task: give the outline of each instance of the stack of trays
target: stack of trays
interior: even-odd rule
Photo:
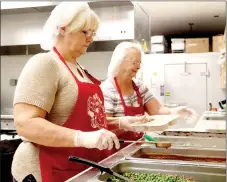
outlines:
[[[158,35],[154,36],[151,36],[151,52],[154,53],[167,53],[168,51],[168,47],[167,42],[164,36],[162,35]]]
[[[185,51],[185,39],[171,39],[171,47],[172,53],[184,53]]]

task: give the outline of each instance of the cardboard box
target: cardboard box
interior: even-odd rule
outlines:
[[[221,50],[225,48],[225,40],[224,35],[216,35],[218,36],[213,36],[212,39],[212,51],[215,52],[221,52]]]
[[[186,46],[185,52],[188,53],[196,53],[209,52],[209,38],[188,38],[190,39],[186,39],[185,44],[186,44],[185,48]]]

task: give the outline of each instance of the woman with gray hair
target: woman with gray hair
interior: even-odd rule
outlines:
[[[88,159],[97,162],[105,158],[105,149],[119,148],[119,141],[115,134],[107,130],[106,116],[104,112],[104,100],[101,90],[99,86],[100,82],[93,77],[77,63],[77,59],[86,52],[99,26],[99,20],[97,16],[89,7],[87,3],[81,2],[61,2],[51,13],[43,29],[42,40],[41,47],[49,52],[35,55],[27,62],[19,78],[14,97],[14,118],[16,130],[23,140],[15,153],[12,165],[12,173],[15,181],[22,182],[63,182],[87,168],[87,166],[81,164],[69,162],[68,157],[73,155]]]
[[[191,115],[193,113],[189,110],[185,109],[175,110],[171,110],[161,105],[158,101],[152,94],[148,88],[140,81],[134,78],[139,70],[141,65],[142,55],[141,47],[137,44],[129,42],[121,42],[115,49],[112,56],[111,61],[108,68],[108,78],[101,84],[101,88],[104,96],[104,104],[105,110],[107,117],[113,117],[124,118],[120,120],[120,121],[126,118],[132,118],[136,116],[144,115],[146,111],[147,115],[175,114],[179,114],[183,117],[187,115]],[[132,119],[124,123],[124,127],[114,131],[119,139],[130,140],[136,140],[140,139],[143,135],[143,133],[136,133],[131,125],[136,121]],[[109,154],[116,152],[117,150],[113,149]]]

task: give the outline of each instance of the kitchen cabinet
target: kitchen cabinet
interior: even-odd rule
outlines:
[[[1,46],[16,45],[26,45],[39,44],[41,37],[40,38],[42,28],[50,14],[51,10],[55,6],[50,6],[38,7],[42,6],[38,3],[35,8],[34,8],[28,6],[26,9],[22,8],[7,9],[1,10],[2,15],[1,18]],[[126,2],[121,4],[114,2],[112,4],[106,3],[104,5],[100,1],[98,5],[94,2],[91,6],[91,9],[96,12],[100,20],[100,26],[94,39],[96,41],[113,40],[136,39],[134,32],[134,6],[130,2]],[[35,10],[40,8],[40,12]]]
[[[130,39],[134,39],[134,11],[132,7],[130,6],[124,6],[120,7],[115,7],[113,10],[113,22],[114,26],[113,31],[114,29],[112,36],[112,40]]]
[[[98,16],[100,20],[100,24],[99,28],[95,37],[95,40],[99,41],[100,40],[111,40],[111,37],[113,29],[111,23],[112,25],[113,19],[113,12],[111,7],[105,7],[107,8],[103,8],[97,9],[99,8],[93,9],[94,11]]]
[[[97,34],[95,38],[96,41],[103,40],[119,40],[130,39],[134,39],[134,15],[133,6],[117,6],[113,7],[98,8],[92,9],[96,12],[100,19],[100,26],[97,32]]]

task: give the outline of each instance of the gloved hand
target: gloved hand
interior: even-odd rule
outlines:
[[[184,108],[178,107],[180,108],[175,108],[171,109],[171,114],[181,115],[180,116],[179,120],[180,119],[181,120],[185,120],[189,123],[191,123],[198,119],[198,114],[193,109],[189,108]]]
[[[89,132],[78,131],[75,137],[75,146],[79,147],[92,148],[97,148],[100,150],[107,149],[107,147],[110,151],[114,146],[113,147],[114,143],[117,150],[118,149],[120,148],[120,144],[118,139],[116,135],[113,133],[105,129],[100,129],[100,130]]]
[[[119,129],[122,129],[126,131],[135,131],[133,127],[132,128],[132,124],[136,122],[140,122],[144,123],[148,121],[145,115],[141,116],[128,116],[120,117],[119,120]]]

